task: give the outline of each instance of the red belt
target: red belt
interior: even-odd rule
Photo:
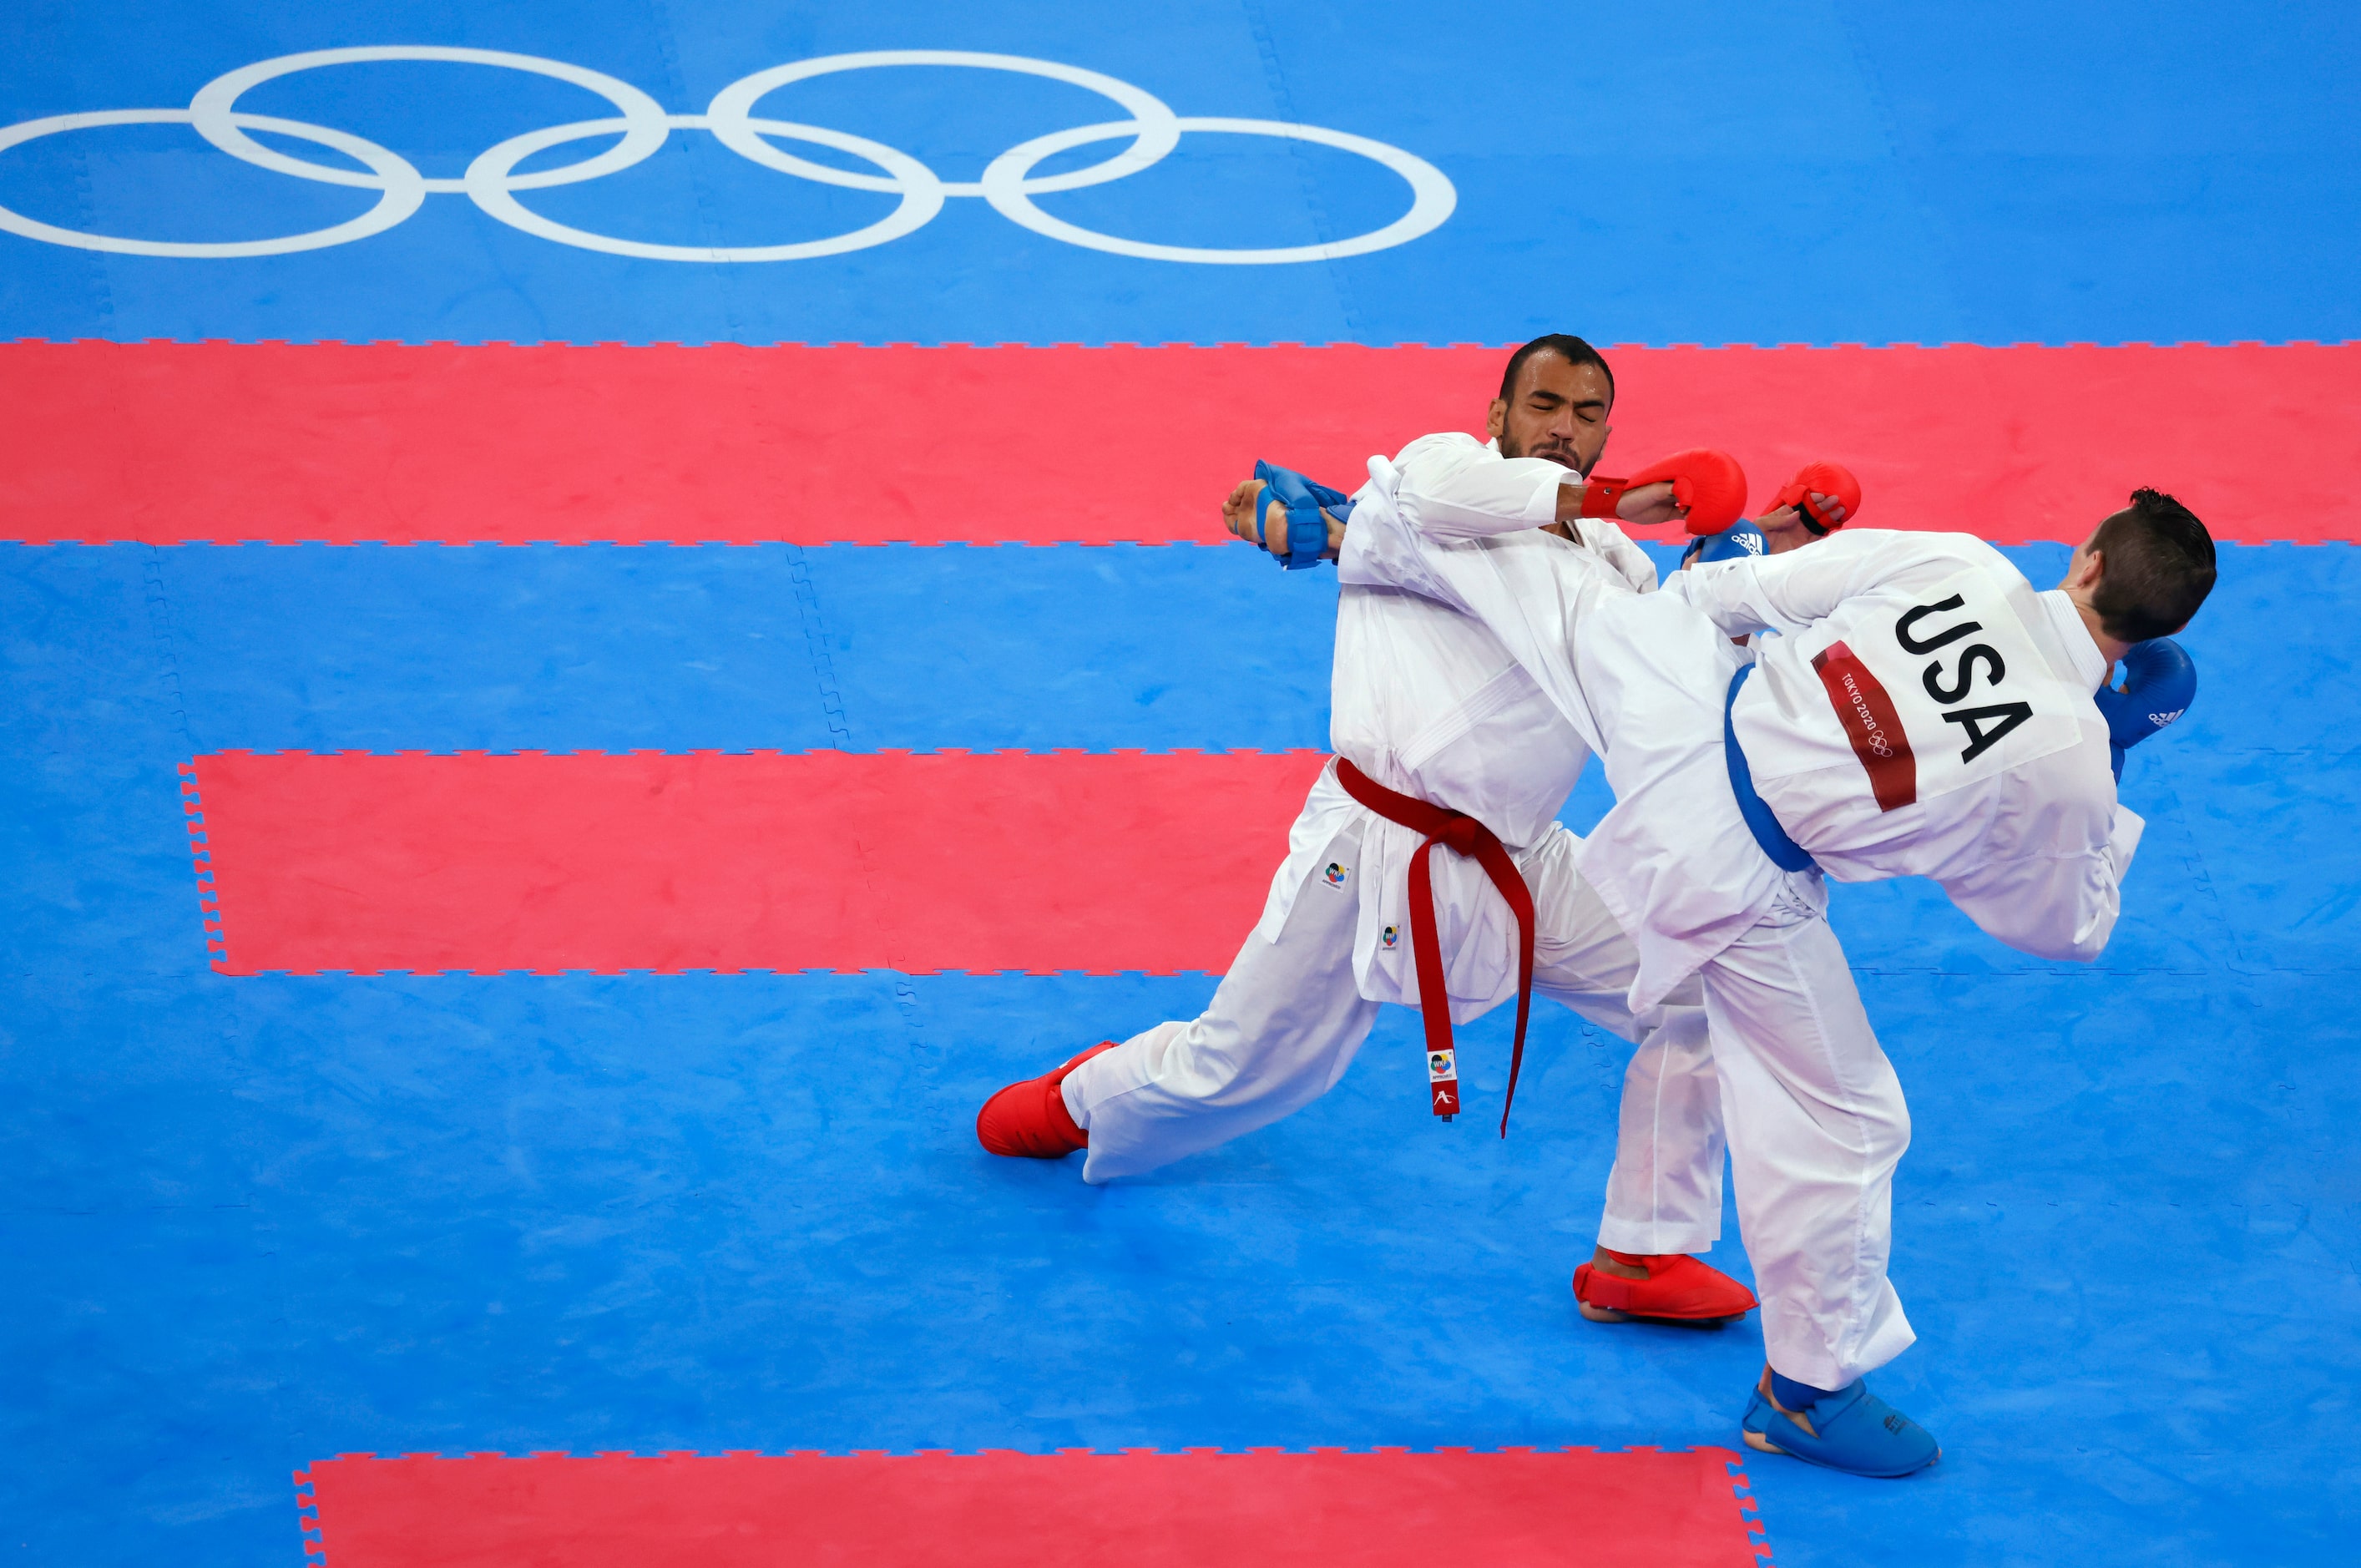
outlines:
[[[1477,819],[1391,790],[1374,782],[1347,759],[1337,758],[1337,777],[1348,795],[1367,809],[1424,838],[1411,861],[1408,884],[1411,941],[1426,1038],[1433,1113],[1448,1121],[1460,1109],[1449,1001],[1439,943],[1428,856],[1439,843],[1478,862],[1518,919],[1520,941],[1518,1006],[1511,1067],[1501,1126],[1503,1137],[1519,1075],[1530,1009],[1534,954],[1534,909],[1530,890],[1499,839]]]

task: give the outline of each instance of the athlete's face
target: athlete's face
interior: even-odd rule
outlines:
[[[1611,387],[1603,372],[1594,364],[1576,365],[1553,351],[1532,356],[1521,368],[1513,397],[1492,402],[1488,427],[1505,457],[1531,457],[1550,460],[1587,476],[1600,456],[1610,432]]]

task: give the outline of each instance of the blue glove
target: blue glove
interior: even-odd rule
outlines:
[[[2093,697],[2109,728],[2112,767],[2119,782],[2125,751],[2175,721],[2189,707],[2197,687],[2194,663],[2180,646],[2167,637],[2134,644],[2124,657],[2125,681],[2121,689],[2103,684]]]
[[[1742,520],[1721,532],[1697,539],[1685,553],[1681,562],[1685,565],[1692,562],[1708,563],[1766,554],[1767,545],[1764,537],[1752,522]]]
[[[1319,565],[1328,546],[1327,524],[1322,515],[1323,510],[1341,522],[1348,520],[1353,504],[1344,493],[1314,482],[1294,471],[1257,460],[1254,476],[1267,486],[1256,504],[1265,510],[1275,500],[1286,508],[1286,553],[1275,556],[1286,570]]]

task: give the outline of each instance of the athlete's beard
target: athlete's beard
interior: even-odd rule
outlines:
[[[1572,445],[1553,443],[1544,450],[1530,451],[1504,433],[1501,438],[1501,455],[1508,458],[1535,457],[1551,461],[1586,477],[1587,473],[1578,463]]]

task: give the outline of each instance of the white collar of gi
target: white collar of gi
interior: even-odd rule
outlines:
[[[2109,680],[2113,668],[2097,645],[2075,604],[2061,588],[2039,593],[2038,598],[2073,667],[2075,677],[2083,686],[2093,692]]]

